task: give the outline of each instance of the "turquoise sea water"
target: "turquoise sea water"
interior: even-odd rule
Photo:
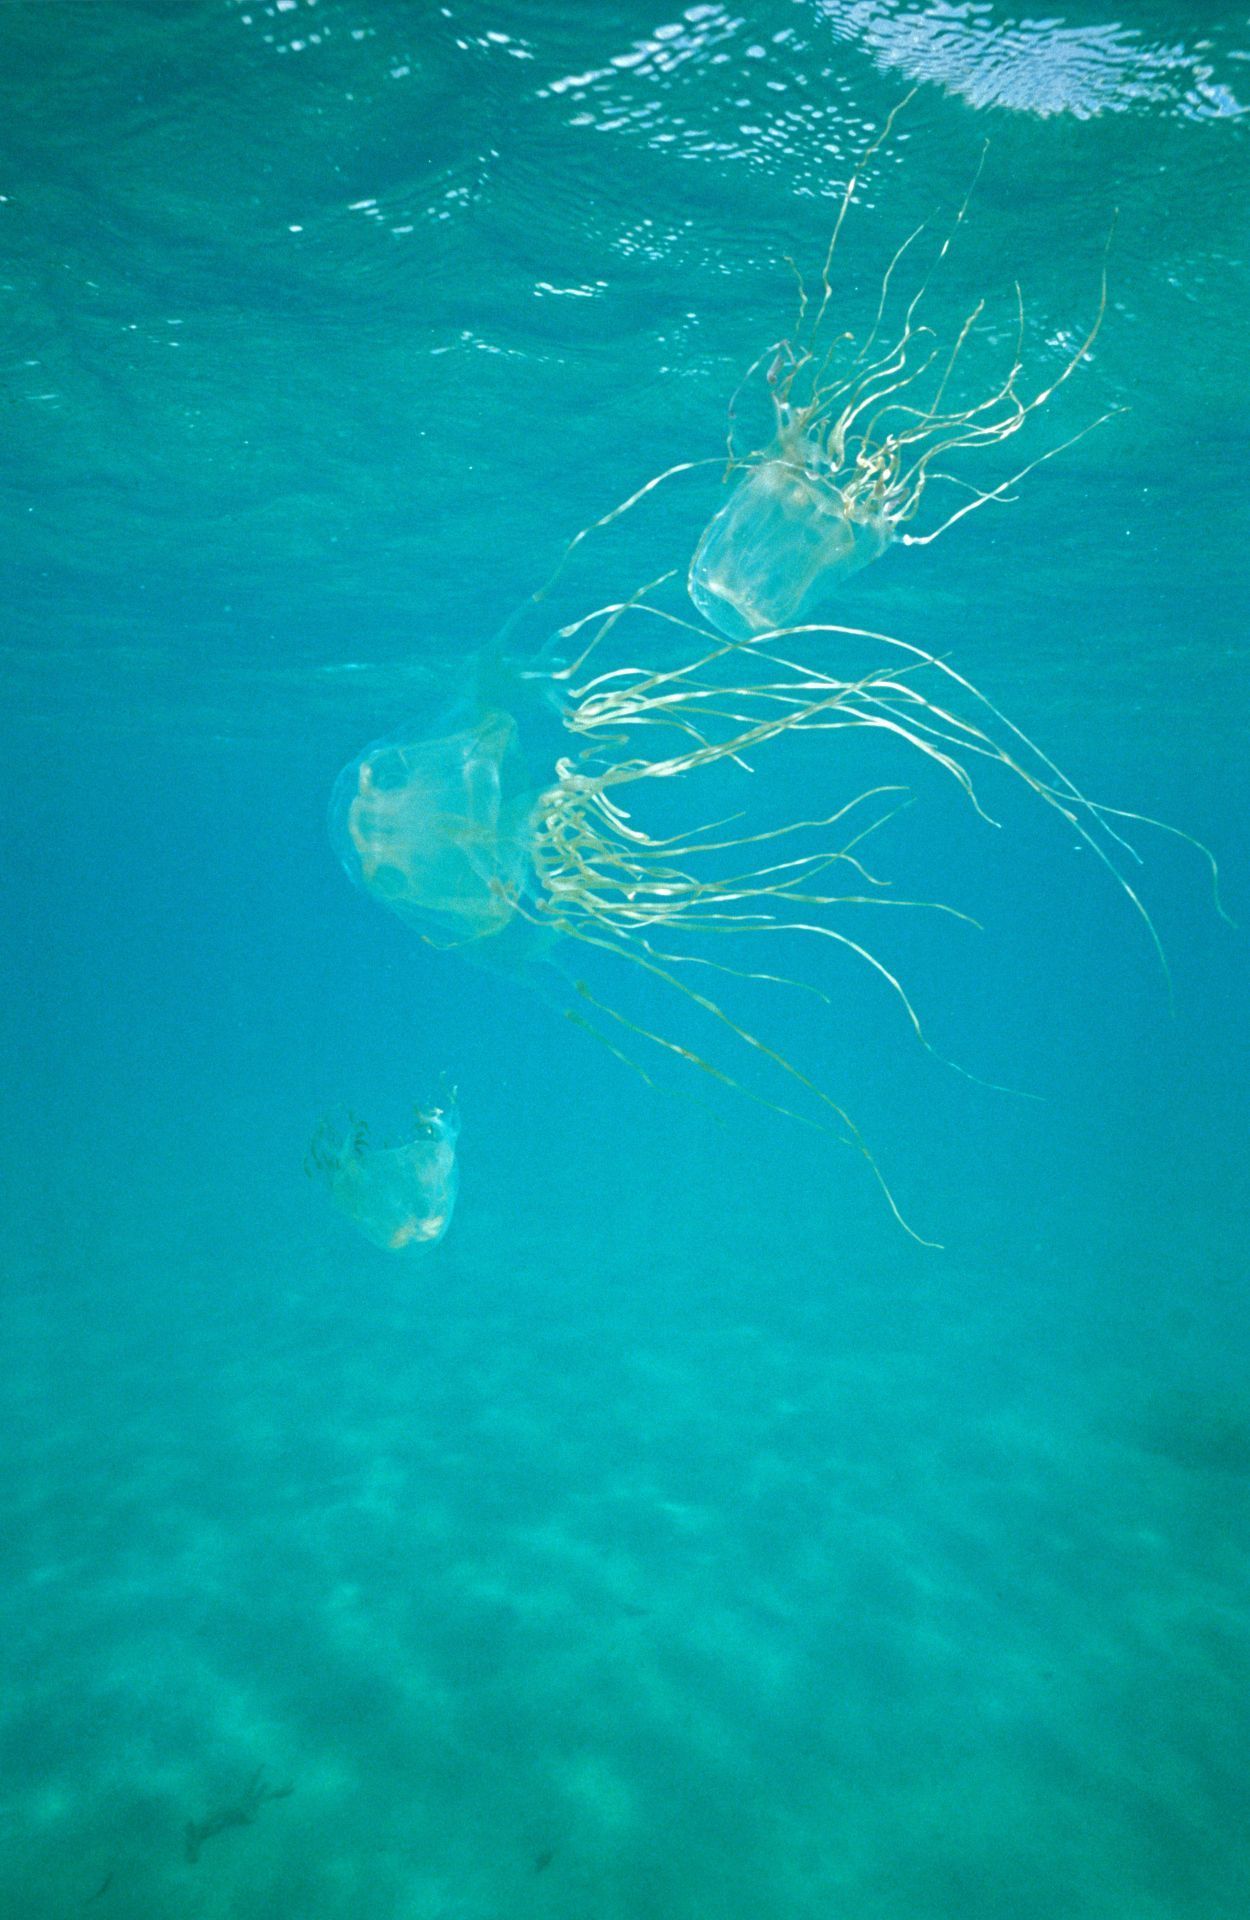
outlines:
[[[0,1383],[0,1910],[29,1919],[226,1920],[1240,1920],[1250,1908],[1245,1759],[1250,1728],[1250,1393],[1247,1389],[1247,387],[1250,48],[1243,16],[1149,1],[1119,18],[1088,0],[1045,22],[978,4],[773,0],[674,9],[482,0],[13,0],[0,7],[0,493],[5,749],[3,1373]],[[1018,280],[1031,382],[1046,384],[1090,328],[1109,229],[1107,318],[1090,355],[1024,438],[963,468],[983,488],[1112,409],[1125,410],[929,547],[896,548],[850,584],[829,615],[947,656],[1094,798],[1171,823],[1215,851],[1231,928],[1188,841],[1133,824],[1131,878],[1159,933],[1172,990],[1132,903],[1056,813],[989,769],[987,826],[953,785],[883,739],[782,741],[735,783],[670,782],[678,820],[814,818],[873,780],[906,780],[914,801],[872,845],[898,892],[973,914],[982,929],[921,909],[844,922],[907,984],[934,1054],[878,974],[816,939],[764,957],[826,996],[702,972],[704,987],[846,1106],[928,1249],[898,1227],[861,1157],[615,1028],[652,1086],[562,1016],[578,977],[631,1019],[787,1103],[731,1033],[662,983],[598,954],[497,971],[433,949],[344,878],[324,824],[336,772],[377,736],[437,729],[506,622],[513,656],[536,658],[556,626],[686,563],[723,490],[715,465],[676,478],[578,547],[547,602],[526,605],[576,533],[669,465],[723,452],[728,399],[756,355],[795,327],[796,269],[815,287],[846,179],[887,113],[914,87],[838,241],[837,323],[864,332],[893,251],[920,223],[937,246],[985,158],[932,299],[948,322],[987,300],[968,350],[985,380],[1013,349]],[[440,1245],[390,1257],[355,1234],[302,1164],[319,1119],[346,1106],[392,1136],[451,1084],[461,1107],[459,1211]]]

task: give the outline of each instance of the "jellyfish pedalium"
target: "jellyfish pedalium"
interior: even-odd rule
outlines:
[[[836,943],[885,981],[926,1047],[918,1016],[901,982],[852,926],[862,909],[938,902],[901,902],[864,863],[864,844],[903,803],[906,791],[893,783],[821,798],[806,817],[751,829],[739,814],[662,831],[638,816],[648,800],[714,768],[746,777],[773,742],[805,734],[859,733],[894,742],[951,778],[987,820],[977,775],[994,766],[1016,778],[1065,819],[1111,869],[1140,911],[1139,898],[1117,867],[1119,814],[1091,803],[955,669],[914,646],[860,629],[821,625],[779,631],[748,645],[710,634],[644,595],[597,610],[563,629],[559,638],[580,648],[573,660],[518,672],[516,711],[487,707],[450,732],[414,734],[371,746],[340,775],[331,809],[332,831],[349,875],[438,946],[467,946],[487,959],[511,942],[545,954],[561,942],[607,951],[672,989],[772,1078],[775,1095],[764,1095],[675,1036],[616,1010],[579,979],[574,990],[613,1029],[664,1051],[774,1108],[834,1132],[867,1159],[897,1217],[903,1218],[876,1163],[844,1107],[798,1066],[687,977],[696,966],[729,976],[821,987],[735,963],[734,936]],[[696,637],[679,664],[595,666],[598,649],[639,625]],[[557,725],[557,747],[540,766],[526,748],[526,706],[535,690]],[[800,657],[815,640],[824,659],[845,657],[842,671]],[[647,1069],[607,1042],[648,1080]]]

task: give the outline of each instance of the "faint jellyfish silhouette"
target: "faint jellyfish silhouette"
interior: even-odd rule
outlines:
[[[909,904],[965,916],[937,902],[900,900],[865,864],[865,844],[905,803],[906,790],[892,780],[862,787],[840,771],[846,756],[829,754],[829,787],[802,817],[743,824],[731,790],[778,740],[841,733],[895,748],[953,780],[983,818],[982,777],[991,767],[1013,778],[1059,814],[1113,872],[1150,927],[1138,896],[1118,869],[1124,815],[1094,804],[949,664],[888,636],[842,626],[801,627],[748,645],[712,635],[649,597],[648,589],[563,627],[564,664],[549,657],[513,672],[513,700],[445,733],[422,730],[369,747],[339,775],[331,808],[331,831],[350,874],[365,890],[417,927],[430,944],[508,960],[591,948],[617,956],[677,993],[773,1083],[765,1094],[663,1030],[618,1011],[576,977],[572,989],[603,1020],[772,1108],[830,1130],[865,1157],[898,1215],[889,1187],[843,1105],[691,978],[694,970],[807,987],[831,1007],[835,1001],[813,982],[791,980],[737,954],[754,943],[831,941],[885,982],[926,1047],[917,1012],[896,974],[870,948],[853,922],[876,908]],[[697,773],[703,785],[716,767],[731,789],[715,785],[715,816],[673,826],[671,805],[638,815]],[[669,666],[638,663],[656,629],[687,636],[688,656]],[[627,657],[596,672],[589,662],[611,635]],[[812,638],[819,640],[820,666],[801,656]],[[646,1070],[609,1041],[610,1049],[650,1080]]]
[[[447,1108],[417,1109],[415,1136],[397,1145],[371,1145],[366,1124],[350,1115],[322,1120],[314,1133],[305,1163],[308,1174],[324,1178],[334,1203],[372,1244],[386,1251],[407,1251],[437,1243],[448,1229],[456,1199],[458,1180],[455,1153],[460,1121],[453,1101]]]

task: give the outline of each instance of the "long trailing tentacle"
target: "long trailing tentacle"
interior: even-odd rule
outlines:
[[[569,540],[556,566],[550,575],[531,596],[531,602],[538,603],[546,599],[557,582],[575,550],[593,533],[607,527],[623,516],[659,487],[676,476],[705,467],[721,465],[719,456],[708,456],[675,464],[653,476],[613,508],[583,528]]]
[[[854,337],[846,330],[825,344],[822,329],[833,298],[832,270],[842,232],[866,166],[889,135],[905,100],[893,109],[856,164],[839,201],[821,276],[821,298],[813,316],[800,275],[800,306],[793,348],[785,342],[786,366],[770,373],[778,435],[772,447],[747,456],[749,463],[776,460],[803,468],[812,482],[829,490],[835,508],[850,518],[873,519],[895,532],[916,518],[929,479],[967,484],[970,497],[932,529],[900,535],[907,544],[928,544],[979,507],[1004,500],[1027,474],[1122,409],[1109,409],[1088,427],[1020,467],[1008,481],[979,489],[936,465],[950,453],[992,446],[1015,435],[1048,403],[1090,354],[1105,319],[1108,296],[1107,261],[1116,223],[1113,217],[1103,249],[1097,306],[1087,331],[1053,376],[1030,395],[1020,392],[1025,373],[1023,296],[1016,286],[1017,332],[1013,357],[1005,376],[979,399],[965,406],[950,404],[948,392],[985,305],[978,300],[960,323],[948,349],[920,344],[936,335],[921,315],[931,285],[966,218],[986,158],[985,146],[953,220],[901,313],[892,345],[880,350],[897,269],[928,223],[924,221],[897,246],[883,273],[875,314],[861,348],[833,374],[838,346]]]
[[[766,662],[787,677],[783,683],[752,680],[738,691],[769,709],[732,743],[737,754],[793,728],[876,727],[895,734],[951,775],[986,819],[991,819],[974,786],[968,760],[998,764],[1061,814],[1109,870],[1143,921],[1167,978],[1166,958],[1150,913],[1115,857],[1117,849],[1136,862],[1140,858],[1117,830],[1115,822],[1131,818],[1161,828],[1192,844],[1210,867],[1219,912],[1218,871],[1210,851],[1183,830],[1091,800],[1040,747],[949,662],[911,644],[871,630],[823,623],[808,623],[763,634],[750,642],[720,641],[706,647],[707,635],[696,623],[651,603],[634,601],[630,611],[694,633],[707,649],[682,668],[644,674],[604,711],[594,701],[613,687],[607,676],[584,689],[585,710],[575,707],[570,724],[592,731],[607,725],[671,722],[684,699],[697,705],[706,695],[696,679],[733,656]],[[878,669],[849,682],[795,660],[787,643],[805,637],[879,645],[905,664],[889,673]],[[617,769],[622,779],[669,777],[726,756],[726,742],[712,741],[685,752],[644,762],[645,771]],[[996,733],[921,691],[914,683],[916,673],[931,672],[983,714]]]
[[[848,211],[865,169],[869,162],[888,139],[896,119],[914,97],[917,89],[913,88],[893,107],[879,130],[861,156],[845,186],[829,241],[821,277],[822,297],[812,328],[811,339],[816,338],[832,295],[831,275],[838,241]]]
[[[645,934],[649,927],[692,933],[799,934],[832,940],[876,972],[899,1000],[918,1039],[933,1056],[981,1085],[996,1085],[945,1059],[930,1043],[902,981],[869,947],[840,928],[806,917],[803,910],[890,904],[929,905],[968,918],[940,902],[886,901],[879,896],[813,891],[813,884],[896,809],[866,823],[841,847],[702,878],[673,863],[692,855],[728,854],[806,828],[827,827],[870,796],[864,793],[829,816],[717,840],[692,833],[653,840],[609,795],[641,781],[675,777],[719,760],[740,760],[742,749],[795,727],[849,725],[885,728],[951,772],[980,806],[960,754],[996,759],[1046,796],[1050,784],[1023,767],[984,728],[933,702],[907,676],[943,665],[918,649],[903,648],[904,661],[848,681],[814,669],[781,649],[779,633],[770,645],[717,642],[675,669],[609,668],[573,692],[569,727],[595,735],[610,726],[673,725],[700,743],[657,757],[612,758],[598,773],[577,774],[569,761],[539,810],[544,815],[539,874],[540,912],[558,931],[637,961],[639,945],[659,978],[671,978],[671,969],[703,964],[736,977],[781,980],[786,977],[659,948]],[[683,709],[709,699],[741,730],[719,739],[684,723]],[[728,705],[723,684],[705,679],[709,668],[731,658],[768,668],[765,678],[736,679]],[[585,617],[599,628],[628,611],[663,616],[664,612],[634,598]],[[637,1029],[681,1058],[706,1066],[680,1043]],[[737,1023],[713,1001],[717,1016],[737,1032]],[[1061,812],[1071,813],[1065,796],[1056,796]],[[708,999],[686,988],[701,1006]]]
[[[903,1230],[920,1244],[937,1249],[942,1244],[928,1239],[911,1226],[901,1211],[875,1157],[845,1109],[782,1054],[731,1017],[717,1002],[679,979],[676,975],[636,948],[612,946],[601,937],[571,924],[564,931],[587,945],[625,954],[634,964],[670,985],[722,1025],[747,1047],[766,1058],[836,1116],[843,1130],[841,1134],[798,1111],[775,1103],[679,1043],[641,1026],[585,993],[602,1012],[751,1099],[773,1111],[828,1132],[861,1155],[872,1172],[893,1215]]]

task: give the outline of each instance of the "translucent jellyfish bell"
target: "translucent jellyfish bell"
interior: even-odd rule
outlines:
[[[747,640],[757,633],[796,624],[834,588],[883,553],[895,535],[892,522],[869,502],[848,502],[829,476],[827,462],[815,442],[789,449],[787,445],[749,470],[704,532],[690,566],[689,591],[697,609],[714,627],[731,638]]]
[[[487,711],[473,724],[441,737],[385,741],[370,746],[338,776],[330,803],[330,833],[349,876],[403,917],[412,921],[436,943],[451,945],[495,934],[510,921],[527,861],[529,815],[534,801],[518,754],[516,721],[503,711]]]
[[[447,1231],[454,1207],[458,1182],[455,1153],[460,1121],[454,1105],[447,1109],[433,1108],[416,1112],[417,1130],[413,1138],[396,1146],[370,1146],[366,1124],[351,1117],[323,1120],[313,1136],[306,1163],[309,1174],[323,1176],[335,1204],[373,1245],[385,1251],[406,1251],[437,1243]]]

